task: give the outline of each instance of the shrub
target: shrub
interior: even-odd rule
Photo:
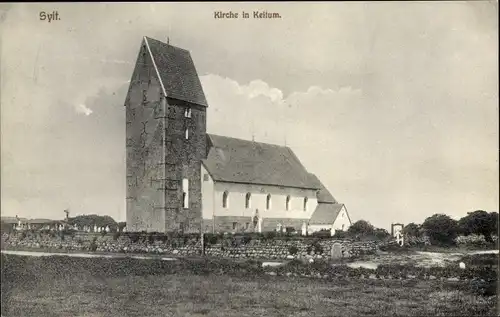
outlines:
[[[340,230],[336,230],[334,235],[333,237],[337,239],[346,239],[348,236],[347,232]]]
[[[448,216],[443,214],[436,214],[432,216],[427,218],[426,218],[422,226],[429,237],[432,244],[438,245],[442,245],[447,246],[455,244],[455,240],[457,236],[458,230],[458,222],[454,220]]]
[[[277,233],[273,231],[271,231],[263,233],[263,239],[266,240],[271,240],[277,237]]]
[[[297,246],[290,246],[288,252],[289,250],[289,254],[294,255],[296,255],[297,254],[299,250],[298,250]]]
[[[209,233],[210,234],[205,234],[205,240],[207,243],[205,244],[210,244],[212,245],[217,244],[220,238],[221,238],[220,235]]]
[[[331,231],[329,230],[322,229],[322,230],[312,233],[312,235],[310,236],[317,238],[322,238],[322,239],[326,238],[330,238],[331,236]]]
[[[323,254],[324,251],[322,246],[317,242],[316,241],[313,245],[314,251],[317,254]]]
[[[122,234],[118,231],[113,234],[113,238],[114,240],[118,240],[118,239],[121,235]]]
[[[130,240],[132,243],[136,243],[140,240],[140,236],[139,234],[134,232],[135,233],[131,233],[127,236],[129,236]]]
[[[241,242],[242,240],[242,243],[246,245],[247,244],[249,244],[252,239],[252,237],[248,235],[244,235],[246,236],[243,236]]]
[[[97,249],[97,237],[94,237],[90,245],[90,251],[95,252]]]
[[[307,253],[310,254],[313,250],[315,254],[323,254],[324,251],[322,246],[321,245],[318,241],[314,241],[314,242],[309,245],[308,245],[307,249]]]

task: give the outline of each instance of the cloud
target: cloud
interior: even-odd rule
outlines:
[[[418,113],[403,104],[394,106],[376,103],[364,94],[364,90],[349,86],[337,88],[312,86],[302,91],[296,91],[284,96],[281,89],[272,86],[260,79],[241,84],[230,78],[210,74],[200,78],[208,101],[207,132],[251,140],[252,136],[258,141],[290,146],[308,170],[318,175],[337,198],[347,205],[353,219],[365,218],[378,226],[384,226],[395,219],[405,222],[415,221],[420,222],[436,211],[452,214],[469,211],[483,204],[491,205],[498,188],[492,178],[486,176],[496,171],[487,161],[474,160],[472,155],[448,155],[463,152],[463,147],[450,147],[450,141],[458,132],[461,136],[459,142],[477,147],[478,153],[485,153],[484,148],[472,133],[465,134],[461,131],[467,126],[456,122],[442,123],[433,127],[429,125],[429,119],[440,120],[450,116],[449,111],[431,110],[421,106]],[[420,208],[410,202],[418,202],[418,206],[426,205],[435,207],[422,212]]]
[[[84,104],[78,104],[75,108],[77,113],[83,114],[87,116],[88,116],[94,112]]]

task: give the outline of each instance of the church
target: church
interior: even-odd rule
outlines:
[[[126,120],[126,175],[127,179],[126,216],[127,231],[168,232],[241,232],[294,231],[304,234],[327,229],[333,235],[336,230],[347,230],[351,223],[346,207],[335,199],[317,177],[307,171],[293,151],[288,147],[206,133],[207,111],[208,104],[194,64],[189,51],[145,36],[142,41],[125,102]]]

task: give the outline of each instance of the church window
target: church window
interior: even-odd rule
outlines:
[[[222,204],[223,208],[228,208],[228,193],[226,190],[223,194],[223,200]]]
[[[186,178],[184,178],[182,183],[183,189],[183,207],[185,208],[189,208],[189,180]]]
[[[305,196],[304,201],[303,210],[306,211],[307,211],[308,203],[308,198],[306,197]]]
[[[237,222],[233,222],[232,225],[232,229],[234,230],[238,229],[237,228],[238,223]]]
[[[247,209],[251,208],[251,193],[247,193],[246,195],[245,204],[245,208]]]
[[[290,209],[290,202],[291,198],[289,194],[286,198],[286,211],[289,211]]]
[[[189,107],[185,109],[184,117],[185,116],[187,118],[191,118],[191,107],[190,109]]]
[[[209,175],[205,173],[203,176],[203,180],[205,181],[209,181]]]
[[[189,130],[190,129],[186,128],[185,133],[185,139],[188,140],[189,138]]]
[[[271,196],[272,195],[268,194],[266,200],[266,209],[269,210],[271,209]]]

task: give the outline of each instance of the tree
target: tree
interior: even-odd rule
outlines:
[[[364,220],[359,220],[353,224],[349,227],[348,232],[349,234],[360,235],[366,236],[367,235],[373,235],[375,230],[373,225],[372,225],[368,222]]]
[[[75,224],[79,227],[85,227],[83,226],[93,227],[94,225],[98,227],[104,227],[109,226],[113,231],[117,225],[116,221],[110,216],[102,216],[93,214],[91,215],[81,215],[68,219],[69,225],[73,226]]]
[[[454,220],[448,216],[444,214],[434,214],[433,216],[426,218],[422,226],[426,233],[429,237],[432,244],[453,245],[457,236],[458,232],[458,223]]]
[[[461,232],[467,235],[472,234],[483,235],[487,242],[493,242],[492,235],[496,233],[498,228],[498,213],[495,212],[489,213],[483,210],[477,210],[470,213],[464,217],[459,220],[459,225]]]
[[[390,237],[390,236],[389,232],[385,229],[381,228],[375,228],[373,233],[376,238],[380,240],[386,239],[386,238]]]
[[[416,224],[412,222],[412,223],[407,224],[403,229],[403,234],[414,237],[420,237],[421,235],[421,225]]]

